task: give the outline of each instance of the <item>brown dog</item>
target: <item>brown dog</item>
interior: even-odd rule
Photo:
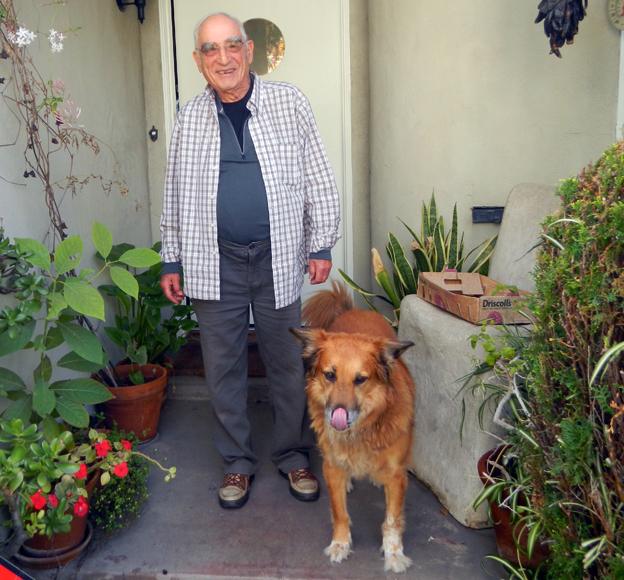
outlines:
[[[334,563],[347,558],[351,550],[350,518],[347,511],[346,496],[352,478],[368,478],[385,489],[386,515],[382,528],[385,569],[403,573],[412,563],[403,553],[402,535],[404,530],[403,506],[407,485],[407,466],[410,456],[413,426],[414,384],[403,362],[398,359],[401,353],[414,343],[398,341],[394,331],[380,314],[353,308],[353,303],[344,286],[334,282],[332,291],[320,291],[305,303],[302,317],[312,329],[291,329],[303,344],[303,355],[307,371],[307,398],[312,427],[316,434],[323,458],[323,472],[329,493],[333,526],[332,542],[324,551]]]

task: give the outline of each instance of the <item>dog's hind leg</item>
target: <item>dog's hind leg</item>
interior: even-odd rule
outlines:
[[[404,503],[407,486],[407,476],[405,472],[397,472],[385,481],[386,517],[382,527],[383,540],[382,545],[385,561],[385,570],[397,573],[404,572],[412,563],[411,559],[404,555],[402,538],[405,524],[403,512]]]
[[[329,557],[331,562],[340,562],[346,559],[351,552],[350,519],[347,510],[347,505],[346,500],[348,476],[344,470],[324,461],[323,466],[323,473],[327,484],[333,525],[333,532],[331,544],[325,550],[325,554]]]

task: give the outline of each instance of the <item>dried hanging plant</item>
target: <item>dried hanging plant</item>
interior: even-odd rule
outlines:
[[[544,31],[550,42],[550,54],[554,54],[561,59],[561,53],[559,49],[565,44],[572,44],[574,40],[574,36],[578,33],[579,22],[583,20],[586,14],[588,0],[542,0],[538,6],[538,15],[534,23],[544,22]]]
[[[24,169],[23,179],[36,178],[41,182],[46,206],[48,210],[53,240],[63,240],[67,235],[67,225],[60,214],[59,201],[68,192],[75,195],[77,183],[83,188],[93,177],[100,181],[106,193],[116,186],[124,196],[128,190],[121,180],[105,180],[100,176],[91,175],[86,178],[80,178],[74,174],[74,161],[80,149],[84,146],[96,155],[100,153],[102,142],[79,124],[81,109],[70,97],[63,82],[59,80],[45,80],[34,63],[28,47],[41,33],[33,32],[19,22],[13,0],[0,0],[0,58],[8,62],[11,74],[10,78],[0,78],[0,95],[16,120],[14,136],[10,142],[0,144],[4,147],[16,146],[20,141],[20,132],[25,131]],[[67,31],[61,32],[51,28],[47,33],[50,50],[55,53],[62,51]],[[62,179],[57,180],[54,172],[55,158],[69,167]]]

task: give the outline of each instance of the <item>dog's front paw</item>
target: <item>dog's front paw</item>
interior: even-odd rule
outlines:
[[[404,555],[402,551],[397,552],[385,553],[385,563],[384,567],[385,571],[391,571],[397,573],[401,573],[406,571],[412,564],[412,560],[408,557]]]
[[[330,545],[324,549],[324,553],[329,557],[331,562],[338,563],[348,558],[349,554],[352,552],[350,543],[346,543],[342,542],[332,541]]]

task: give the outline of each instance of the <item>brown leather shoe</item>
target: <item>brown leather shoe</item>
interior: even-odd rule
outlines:
[[[306,502],[316,501],[319,497],[320,492],[318,480],[314,475],[309,468],[299,468],[292,470],[286,474],[280,471],[281,475],[289,480],[289,489],[291,494],[298,500]]]
[[[218,496],[220,507],[227,509],[234,509],[242,507],[248,501],[251,484],[253,477],[248,475],[236,473],[229,473],[224,476],[223,482],[218,491]]]

